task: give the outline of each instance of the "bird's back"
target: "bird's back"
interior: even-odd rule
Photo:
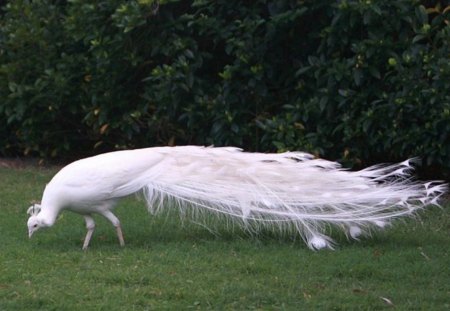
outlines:
[[[57,200],[63,205],[77,205],[90,204],[107,200],[116,199],[133,193],[140,190],[139,180],[141,176],[157,165],[163,158],[162,154],[152,148],[142,149],[111,152],[79,160],[72,163],[66,166],[57,173],[46,187],[43,198],[44,203],[46,199]]]

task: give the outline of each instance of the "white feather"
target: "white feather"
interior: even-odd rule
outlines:
[[[247,153],[232,147],[215,148],[211,147],[185,146],[181,147],[162,147],[112,152],[80,160],[70,164],[57,173],[45,189],[42,200],[40,216],[46,227],[52,225],[61,209],[67,208],[82,214],[101,213],[110,220],[110,209],[119,198],[142,191],[150,211],[156,213],[174,205],[167,202],[174,202],[183,211],[189,210],[195,214],[207,213],[226,216],[250,230],[264,226],[280,229],[295,228],[311,249],[332,248],[332,240],[323,233],[325,226],[347,227],[351,236],[357,238],[367,230],[375,226],[382,228],[393,219],[411,214],[429,204],[437,204],[437,200],[447,190],[446,185],[436,182],[423,183],[412,181],[409,175],[411,170],[410,161],[392,165],[379,165],[354,172],[342,169],[338,163],[315,158],[309,154],[298,152],[289,152],[277,154]]]

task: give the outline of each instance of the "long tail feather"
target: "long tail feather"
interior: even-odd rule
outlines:
[[[189,146],[186,147],[160,148],[157,151],[164,154],[163,160],[143,173],[136,188],[142,188],[150,210],[155,213],[167,206],[166,202],[172,201],[182,208],[191,208],[199,213],[208,212],[228,216],[244,227],[265,226],[280,228],[295,228],[311,249],[333,248],[333,240],[324,234],[325,228],[330,225],[345,228],[350,236],[356,239],[373,227],[383,227],[395,218],[411,215],[418,210],[430,204],[438,205],[438,199],[447,191],[447,186],[439,182],[420,183],[409,177],[412,170],[411,160],[392,165],[379,165],[355,172],[342,169],[338,163],[315,158],[307,153],[291,152],[276,154],[246,153],[236,148],[208,148]]]

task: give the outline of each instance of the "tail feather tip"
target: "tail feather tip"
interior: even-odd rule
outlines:
[[[328,240],[324,238],[319,236],[313,236],[313,237],[309,239],[307,243],[309,248],[313,250],[318,250],[326,248],[334,249],[333,248],[331,244],[330,241],[326,241]]]
[[[375,220],[377,221],[374,221],[375,225],[380,228],[384,228],[389,224],[385,221],[379,220]]]
[[[362,231],[360,227],[356,226],[350,226],[349,231],[350,236],[354,239],[357,240],[358,240],[361,235],[362,235]]]

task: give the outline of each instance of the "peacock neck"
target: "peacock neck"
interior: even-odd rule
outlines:
[[[55,223],[57,215],[58,215],[59,211],[56,210],[51,208],[42,208],[40,213],[38,215],[43,225],[47,226],[45,227],[49,227],[51,226]]]
[[[52,226],[55,222],[58,215],[61,209],[60,206],[59,201],[55,200],[53,195],[47,195],[47,191],[44,191],[44,193],[41,204],[41,210],[39,214],[39,217],[45,226]]]

